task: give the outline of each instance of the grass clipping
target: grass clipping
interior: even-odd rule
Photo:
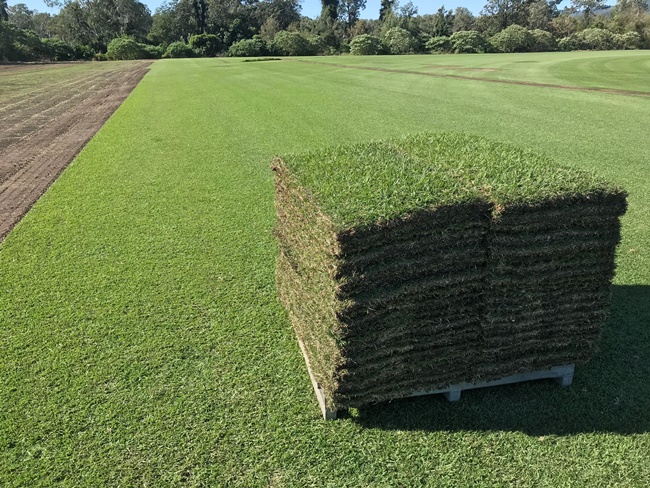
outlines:
[[[334,148],[274,160],[277,220],[275,231],[280,249],[276,274],[278,292],[308,356],[314,376],[323,389],[328,409],[337,410],[407,396],[417,391],[440,388],[462,381],[480,381],[587,359],[592,355],[606,315],[616,247],[620,238],[620,217],[626,210],[626,193],[589,173],[560,166],[546,159],[510,146],[479,138],[453,134],[421,134],[400,139]]]

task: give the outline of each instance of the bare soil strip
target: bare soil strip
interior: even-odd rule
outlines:
[[[421,72],[417,71],[382,68],[367,66],[356,66],[299,59],[291,59],[290,61],[334,67],[361,70],[377,71],[391,73],[405,74],[425,76],[441,78],[448,78],[495,83],[559,89],[576,91],[606,93],[610,94],[630,96],[650,97],[650,92],[625,90],[596,87],[583,87],[555,84],[529,82],[512,80],[496,79],[450,74]]]
[[[47,90],[39,90],[39,96],[27,98],[18,104],[12,103],[11,110],[2,114],[2,106],[0,112],[4,119],[0,127],[0,242],[55,180],[90,139],[121,104],[146,73],[151,61],[126,64],[99,74],[95,72],[63,84],[54,84]]]

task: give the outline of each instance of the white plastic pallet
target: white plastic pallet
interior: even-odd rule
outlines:
[[[554,379],[557,383],[563,387],[570,386],[573,380],[575,364],[569,364],[567,365],[556,366],[549,369],[515,374],[496,380],[473,383],[460,383],[441,389],[423,390],[415,392],[402,398],[440,394],[444,394],[448,401],[459,401],[461,396],[462,391],[466,390],[496,386],[542,379]],[[303,342],[299,340],[298,342],[307,366],[311,381],[324,419],[327,420],[336,420],[338,412],[327,409],[323,391],[313,375]]]

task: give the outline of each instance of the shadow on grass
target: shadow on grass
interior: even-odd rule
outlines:
[[[626,434],[644,433],[650,431],[650,286],[614,286],[610,320],[604,332],[599,353],[591,362],[577,366],[573,386],[563,389],[549,379],[513,385],[466,391],[458,403],[448,403],[442,395],[405,399],[366,407],[349,413],[354,421],[368,428],[439,431],[477,430],[482,431],[520,431],[533,436],[602,432]]]

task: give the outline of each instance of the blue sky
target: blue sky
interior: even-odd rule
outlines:
[[[485,0],[450,0],[444,2],[445,9],[454,9],[459,6],[464,6],[471,10],[473,13],[478,14],[485,4]],[[440,1],[433,2],[429,0],[412,0],[414,4],[418,7],[419,14],[435,13],[444,3]],[[311,17],[316,17],[320,14],[321,5],[320,0],[302,0],[302,14]],[[13,5],[19,3],[25,3],[31,9],[37,10],[41,12],[55,12],[48,8],[42,0],[9,0],[9,5]],[[378,18],[380,0],[367,0],[367,6],[365,10],[362,14],[362,18],[369,19]],[[165,0],[139,0],[148,5],[153,14],[154,10]],[[405,3],[409,0],[402,0],[401,3]]]

